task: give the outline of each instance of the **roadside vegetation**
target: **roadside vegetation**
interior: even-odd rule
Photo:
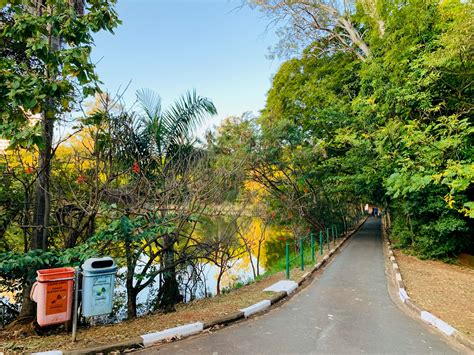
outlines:
[[[87,1],[85,13],[79,2],[36,1],[33,8],[19,1],[7,1],[0,11],[0,138],[9,139],[9,147],[0,155],[0,293],[10,295],[8,329],[31,335],[40,331],[33,325],[35,305],[28,296],[38,269],[79,265],[88,257],[106,255],[114,257],[122,269],[121,278],[125,289],[122,302],[128,319],[154,312],[172,313],[180,303],[208,296],[204,267],[211,264],[217,271],[217,286],[211,293],[220,294],[227,286],[244,280],[224,281],[242,259],[249,265],[254,279],[261,277],[264,270],[280,270],[286,242],[294,242],[334,225],[348,227],[368,203],[379,206],[390,222],[392,237],[398,245],[423,258],[450,259],[462,253],[474,254],[474,195],[473,92],[474,15],[471,3],[457,0],[435,1],[342,1],[334,8],[324,1],[253,0],[249,4],[283,25],[281,42],[274,48],[274,55],[291,55],[274,76],[264,110],[257,116],[229,117],[202,139],[195,138],[195,127],[218,112],[212,100],[190,90],[172,105],[163,109],[159,95],[147,89],[136,92],[136,103],[131,107],[102,87],[90,57],[94,31],[113,31],[120,23],[112,0]],[[149,302],[140,305],[139,296],[154,286]]]

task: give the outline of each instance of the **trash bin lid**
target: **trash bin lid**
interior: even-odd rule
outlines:
[[[55,281],[57,280],[72,279],[74,278],[75,272],[74,268],[70,267],[63,267],[61,268],[57,268],[45,269],[37,270],[37,280],[40,282]]]
[[[117,269],[115,262],[111,257],[106,256],[101,258],[90,258],[85,261],[81,266],[83,271],[87,274],[91,274],[113,272]]]

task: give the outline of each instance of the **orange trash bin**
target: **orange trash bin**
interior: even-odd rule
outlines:
[[[45,269],[37,271],[37,280],[33,285],[30,296],[32,300],[37,303],[37,321],[40,326],[50,325],[67,322],[71,318],[71,314],[73,294],[73,288],[75,272],[74,268],[67,267],[61,268]]]

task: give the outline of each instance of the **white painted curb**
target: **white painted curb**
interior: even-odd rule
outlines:
[[[188,336],[199,333],[203,330],[203,323],[199,322],[195,322],[197,323],[193,323],[173,328],[166,329],[162,331],[153,333],[146,334],[141,336],[144,346],[147,347],[152,345],[157,342],[168,338],[177,337],[183,337]]]
[[[440,330],[447,335],[450,336],[456,333],[456,329],[452,327],[448,324],[430,313],[426,311],[421,311],[420,315],[422,320],[434,326]]]
[[[240,310],[240,311],[244,313],[244,317],[247,318],[252,315],[261,311],[268,309],[271,305],[271,301],[269,300],[264,300],[255,304]]]
[[[401,300],[401,301],[405,303],[406,300],[410,298],[409,297],[405,289],[403,288],[399,288],[399,296]]]
[[[289,280],[281,280],[264,289],[263,291],[272,292],[286,292],[288,296],[289,295],[297,289],[298,285],[295,281]]]
[[[457,337],[461,335],[456,329],[447,323],[425,310],[421,310],[419,315],[422,320],[427,323],[433,326],[448,336],[453,336]],[[396,259],[390,245],[390,242],[387,240],[388,253],[390,261],[392,262],[392,267],[395,273],[395,276],[397,283],[399,282],[403,283],[402,277],[399,271],[399,267],[396,261]],[[406,300],[410,300],[409,296],[404,288],[398,286],[399,296],[403,303],[407,304]],[[466,340],[462,341],[463,345],[466,345]],[[416,308],[420,307],[415,304]]]

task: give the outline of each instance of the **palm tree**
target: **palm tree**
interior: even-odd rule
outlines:
[[[188,92],[182,96],[167,110],[162,110],[160,97],[150,90],[139,90],[137,94],[137,101],[141,110],[138,114],[139,120],[139,131],[134,140],[136,145],[141,147],[139,151],[145,151],[148,158],[148,167],[157,183],[163,187],[166,183],[166,177],[171,173],[179,174],[185,169],[190,168],[203,153],[195,146],[192,134],[198,126],[206,117],[217,113],[215,106],[209,99],[197,95],[195,91]],[[160,265],[163,271],[163,281],[157,299],[157,307],[167,312],[175,310],[175,305],[180,298],[176,276],[175,245],[178,241],[176,234],[172,233],[163,236],[163,245]],[[163,219],[167,211],[161,211]]]
[[[188,92],[180,97],[171,107],[164,111],[162,110],[160,97],[150,90],[145,89],[137,92],[137,100],[142,112],[140,114],[140,119],[142,126],[142,138],[148,139],[150,152],[154,159],[162,168],[179,160],[181,153],[191,153],[195,147],[193,145],[192,134],[199,124],[201,124],[207,116],[217,114],[215,106],[210,99],[196,95],[196,91]]]

